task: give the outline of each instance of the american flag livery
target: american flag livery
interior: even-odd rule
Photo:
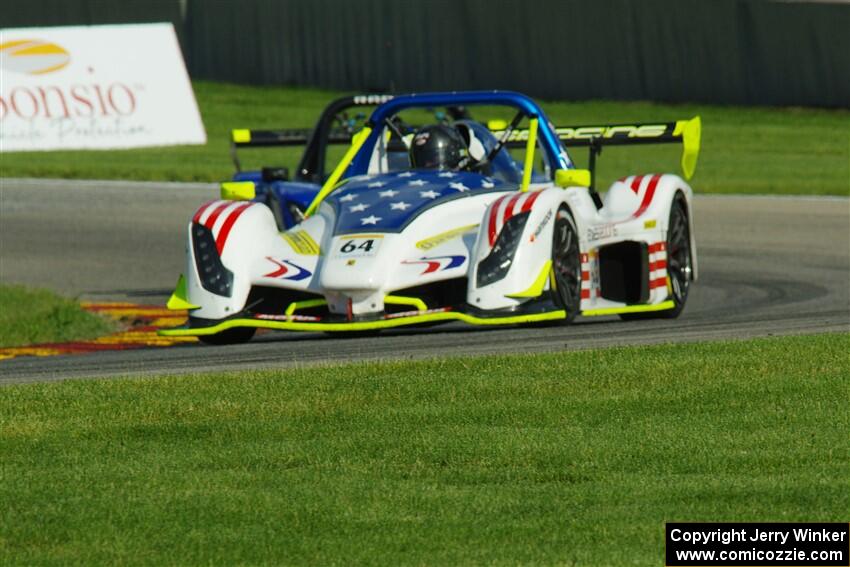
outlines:
[[[506,183],[477,173],[462,172],[414,170],[377,176],[353,178],[325,200],[336,210],[336,224],[333,234],[342,234],[365,231],[374,232],[400,232],[419,215],[430,208],[465,196],[510,190],[514,187]]]
[[[252,202],[217,200],[204,204],[194,215],[192,222],[200,224],[210,229],[213,235],[219,255],[223,252],[227,239],[235,223],[242,214],[256,203]]]

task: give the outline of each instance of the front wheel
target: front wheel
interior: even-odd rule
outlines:
[[[671,208],[668,226],[666,246],[667,254],[667,280],[670,297],[675,306],[671,309],[653,312],[624,314],[620,315],[623,320],[631,320],[663,318],[670,319],[678,317],[684,308],[686,303],[693,275],[690,227],[685,198],[681,192],[677,192]]]
[[[555,303],[566,312],[566,316],[562,323],[570,323],[579,312],[581,299],[581,257],[579,243],[578,230],[572,215],[567,207],[561,206],[557,212],[553,232],[552,255],[552,270],[554,275],[551,292]]]

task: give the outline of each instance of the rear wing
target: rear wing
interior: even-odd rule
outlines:
[[[231,155],[237,171],[242,171],[237,152],[238,148],[288,146],[305,146],[295,177],[299,180],[323,184],[325,177],[325,160],[327,145],[350,145],[354,136],[366,122],[368,118],[361,107],[375,107],[392,99],[394,95],[380,94],[362,94],[340,98],[333,101],[324,109],[314,128],[269,130],[237,129],[231,131]],[[444,114],[454,120],[470,118],[466,108],[462,106],[446,106]],[[359,113],[350,117],[348,111],[357,106]]]
[[[306,145],[309,140],[313,129],[302,129],[260,130],[250,129],[232,129],[231,146],[237,148],[252,147],[297,146]],[[334,129],[328,134],[328,144],[350,144],[352,135],[348,130]]]
[[[595,159],[604,146],[677,143],[683,144],[681,166],[686,179],[690,179],[694,174],[700,147],[701,129],[701,118],[697,116],[691,119],[670,122],[606,125],[572,126],[560,126],[553,129],[564,146],[569,147],[588,147],[590,152],[589,167],[592,175],[595,168]],[[529,133],[527,129],[515,129],[508,134],[507,147],[525,147]],[[503,136],[505,125],[499,129],[490,128],[497,137]]]
[[[298,146],[306,144],[312,129],[303,129],[267,130],[245,129],[233,129],[231,132],[231,145],[236,148],[251,147],[288,146]]]
[[[321,144],[316,134],[317,129],[299,129],[261,130],[253,129],[235,129],[231,131],[231,144],[230,148],[231,158],[237,172],[241,171],[241,164],[238,154],[239,148],[288,147],[305,147],[299,166],[299,173],[303,175],[322,174],[317,170],[324,159],[324,155],[320,156],[314,154],[324,153],[325,144]],[[336,128],[327,133],[326,145],[350,145],[353,133],[344,129]]]
[[[237,172],[242,170],[237,151],[240,148],[250,148],[284,146],[305,146],[305,150],[299,162],[297,176],[305,180],[323,178],[324,170],[325,148],[327,144],[347,145],[351,143],[352,136],[355,132],[353,124],[349,124],[347,110],[356,107],[373,107],[391,99],[393,95],[375,94],[362,94],[335,99],[324,109],[314,128],[268,130],[250,129],[235,129],[231,131],[231,156]],[[334,122],[348,127],[334,126]]]

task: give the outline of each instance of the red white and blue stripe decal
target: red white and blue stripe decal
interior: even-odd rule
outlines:
[[[255,204],[254,202],[235,201],[216,200],[207,203],[198,209],[191,222],[203,225],[211,231],[215,240],[217,251],[221,254],[231,231],[238,218],[249,208]]]
[[[313,274],[310,271],[288,260],[279,260],[268,256],[265,258],[277,267],[270,272],[263,275],[263,277],[269,278],[284,279],[296,281],[302,280]]]
[[[406,260],[401,263],[406,264],[420,264],[424,265],[424,269],[420,275],[442,271],[462,266],[466,262],[466,257],[462,255],[448,255],[446,256],[423,257],[418,260]]]

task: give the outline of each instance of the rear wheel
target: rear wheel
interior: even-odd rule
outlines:
[[[239,327],[225,330],[215,334],[209,335],[199,335],[198,338],[204,344],[220,346],[222,345],[237,344],[243,343],[248,341],[254,336],[256,329],[252,327]]]
[[[672,309],[661,311],[642,313],[621,314],[621,319],[630,320],[664,318],[670,319],[678,317],[684,308],[686,303],[693,274],[690,229],[685,198],[681,192],[677,192],[671,207],[666,243],[667,259],[667,278],[671,299],[675,305]]]
[[[575,318],[579,311],[581,298],[581,259],[578,232],[574,219],[567,207],[561,206],[557,212],[553,232],[552,255],[552,268],[554,276],[554,284],[551,292],[554,302],[567,313],[563,323],[569,323]]]

